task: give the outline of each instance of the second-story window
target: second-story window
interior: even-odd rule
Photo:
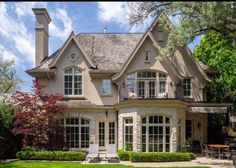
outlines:
[[[112,94],[111,93],[111,80],[109,79],[104,79],[103,82],[103,92],[102,93],[106,95]]]
[[[191,94],[191,79],[189,78],[187,78],[183,80],[183,95],[186,96],[190,96]]]
[[[166,75],[162,74],[159,74],[159,86],[160,84],[159,89],[159,93],[165,93],[166,89],[165,90],[166,86]]]
[[[82,73],[80,69],[75,67],[71,68],[69,68],[64,71],[64,94],[67,95],[82,95]]]
[[[150,52],[151,51],[147,50],[145,52],[145,62],[149,62],[150,60]]]

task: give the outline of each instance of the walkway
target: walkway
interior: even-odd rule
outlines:
[[[203,157],[197,157],[197,159],[191,161],[181,162],[141,162],[135,163],[128,161],[120,161],[120,164],[133,166],[138,167],[171,167],[175,166],[182,167],[202,166],[207,166],[213,168],[235,168],[232,160],[215,159]],[[118,164],[116,163],[108,163],[104,161],[102,161],[98,163],[88,163],[82,162],[82,164]]]

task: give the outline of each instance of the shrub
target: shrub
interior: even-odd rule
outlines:
[[[151,152],[147,153],[143,152],[133,152],[131,153],[130,154],[130,161],[133,162],[166,162],[183,161],[190,161],[191,159],[191,157],[189,153],[181,153],[163,152]]]
[[[191,159],[192,160],[196,159],[196,154],[189,152],[187,153],[190,155]]]
[[[73,161],[71,160],[81,161],[85,160],[86,154],[85,152],[79,151],[38,151],[27,150],[23,151],[17,152],[17,158],[24,160],[58,160]]]
[[[130,159],[130,153],[133,151],[130,151],[118,150],[118,156],[121,161],[129,161]]]

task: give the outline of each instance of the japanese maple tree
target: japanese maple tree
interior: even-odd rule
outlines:
[[[49,135],[55,133],[58,126],[58,122],[57,117],[64,112],[68,107],[57,102],[62,99],[62,95],[58,94],[45,94],[43,90],[46,86],[42,85],[34,79],[32,89],[33,87],[33,93],[28,93],[17,91],[12,97],[12,104],[14,108],[14,122],[12,132],[17,135],[23,135],[23,147],[32,146],[37,148],[41,148],[47,146],[49,142]]]

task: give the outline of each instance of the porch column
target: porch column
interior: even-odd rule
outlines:
[[[118,130],[117,134],[118,138],[118,149],[123,149],[123,145],[124,147],[123,142],[124,130],[123,129],[124,125],[123,127],[123,119],[122,115],[118,115]]]
[[[133,117],[133,151],[137,151],[137,152],[141,151],[141,118],[139,114],[137,112]]]

